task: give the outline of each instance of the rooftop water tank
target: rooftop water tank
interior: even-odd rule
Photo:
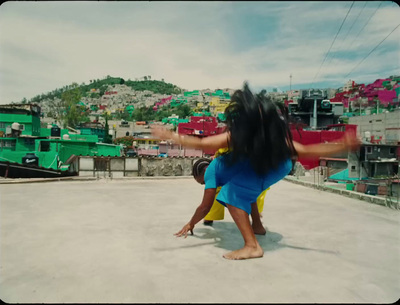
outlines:
[[[371,140],[371,132],[369,131],[365,131],[364,134],[366,140],[369,141]]]
[[[51,129],[51,137],[60,137],[61,133],[61,129],[57,126],[53,126]]]
[[[16,122],[14,122],[13,124],[12,122],[11,128],[14,130],[20,130],[20,124]]]
[[[22,164],[30,165],[34,165],[39,166],[39,158],[33,153],[27,153],[22,159]]]

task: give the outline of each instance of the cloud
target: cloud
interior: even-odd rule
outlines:
[[[356,35],[377,7],[378,3],[367,3],[353,29],[348,31],[364,3],[355,3],[329,55],[317,76],[317,72],[352,2],[322,2],[76,2],[7,2],[0,7],[0,104],[32,97],[75,82],[80,83],[110,75],[133,79],[147,75],[173,83],[188,90],[208,88],[239,88],[246,79],[253,88],[273,87],[289,88],[289,74],[293,75],[293,84],[311,84],[315,77],[315,86],[329,84],[337,88],[345,82],[344,76],[395,27],[400,19],[400,9],[384,2],[380,8],[356,40]],[[399,64],[400,30],[396,30],[351,76],[356,79],[366,75],[388,76],[386,72]],[[345,33],[349,34],[343,44]]]

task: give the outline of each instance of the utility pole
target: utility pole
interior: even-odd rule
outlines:
[[[291,90],[292,76],[292,75],[291,73],[290,76],[290,92]]]
[[[313,113],[312,118],[310,113],[310,124],[312,121],[312,129],[317,129],[317,96],[316,92],[313,89],[314,102]],[[311,89],[309,89],[309,91],[308,96],[311,97]]]
[[[317,127],[317,97],[314,97],[314,101],[313,114],[313,127],[316,131]]]

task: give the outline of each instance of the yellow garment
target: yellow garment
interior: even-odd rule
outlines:
[[[210,221],[217,220],[223,220],[224,218],[224,211],[225,207],[216,200],[218,194],[221,188],[221,187],[216,188],[216,193],[213,205],[211,209],[207,215],[205,216],[204,220]],[[261,193],[257,199],[257,205],[259,213],[262,213],[264,205],[265,196],[266,192],[271,188],[268,188]],[[230,150],[228,149],[230,148],[221,148],[215,153],[214,157],[216,157],[220,156]]]
[[[214,156],[214,158],[218,157],[225,153],[229,151],[229,148],[222,148],[218,149]]]
[[[210,221],[217,220],[223,220],[224,218],[224,213],[225,207],[216,200],[218,194],[221,188],[222,187],[218,187],[216,190],[216,194],[213,205],[211,209],[207,215],[205,216],[204,220]],[[257,199],[257,206],[260,214],[261,213],[262,213],[264,205],[265,195],[269,188],[268,188],[261,193]]]

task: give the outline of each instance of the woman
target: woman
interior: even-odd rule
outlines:
[[[188,223],[174,235],[187,237],[188,230],[192,232],[195,225],[206,216],[211,207],[209,203],[214,201],[217,186],[222,186],[217,198],[218,202],[226,206],[239,229],[244,240],[244,247],[226,254],[222,257],[229,259],[244,259],[262,257],[264,253],[256,238],[249,219],[252,205],[263,191],[286,176],[292,169],[292,160],[298,157],[312,157],[328,156],[359,147],[359,141],[352,135],[347,134],[339,141],[341,145],[317,144],[304,146],[293,141],[287,121],[287,112],[283,105],[273,103],[267,96],[260,94],[254,96],[245,82],[243,90],[237,90],[232,96],[230,105],[226,108],[225,113],[227,128],[227,132],[214,136],[210,136],[202,139],[191,136],[183,136],[162,128],[154,128],[152,133],[162,139],[171,139],[175,142],[185,147],[201,149],[210,149],[229,148],[230,152],[215,159],[207,169],[202,182],[206,181],[203,200]]]
[[[255,234],[260,235],[266,235],[266,230],[262,224],[260,216],[263,210],[265,195],[267,190],[264,190],[257,199],[256,203],[252,203],[251,208],[252,228]],[[208,213],[204,218],[204,225],[212,225],[214,220],[224,220],[224,206],[218,202],[217,197],[220,190],[222,186],[217,186],[216,191],[216,195],[213,201],[208,203],[207,206],[212,205]],[[212,162],[210,159],[202,158],[193,163],[192,173],[194,178],[198,183],[203,185],[206,184],[205,179],[205,173],[208,167]]]

